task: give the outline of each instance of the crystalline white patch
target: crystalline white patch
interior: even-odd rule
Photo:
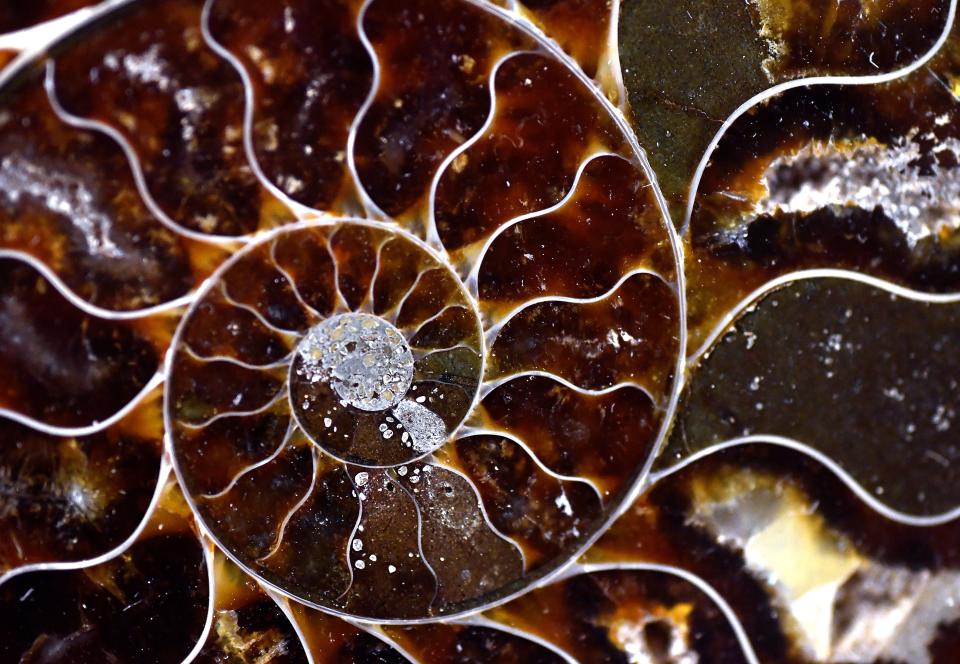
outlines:
[[[51,172],[17,155],[0,158],[0,195],[15,205],[25,195],[39,200],[49,210],[68,219],[83,235],[90,253],[116,257],[122,253],[110,237],[111,223],[110,217],[96,207],[94,196],[81,179],[59,172]]]
[[[170,73],[168,65],[160,56],[160,50],[158,45],[154,45],[141,54],[126,54],[120,59],[115,52],[107,53],[103,60],[105,67],[116,72],[122,67],[128,77],[145,84],[155,84],[160,90],[165,92],[178,87],[177,82]]]
[[[393,408],[393,415],[399,420],[410,435],[412,448],[420,453],[429,451],[443,443],[447,435],[446,426],[442,419],[427,407],[410,399],[404,399]]]
[[[870,563],[843,591],[853,596],[852,614],[845,617],[842,630],[836,628],[838,622],[835,617],[835,641],[828,661],[835,662],[887,660],[915,664],[928,664],[932,660],[926,645],[933,641],[940,626],[957,620],[960,615],[960,574],[952,571],[930,572]]]
[[[766,170],[762,179],[769,193],[755,205],[755,214],[806,213],[828,207],[855,207],[868,210],[878,207],[902,230],[911,246],[919,240],[944,228],[960,228],[960,168],[941,168],[934,163],[932,175],[921,174],[916,164],[921,155],[918,145],[909,140],[895,145],[864,144],[851,148],[843,148],[833,143],[813,142],[795,154],[776,158]],[[932,153],[948,152],[960,158],[960,141],[952,138],[941,142]]]
[[[322,381],[328,382],[342,400],[355,407],[367,411],[381,411],[398,403],[409,389],[413,375],[413,357],[405,339],[392,325],[380,318],[366,314],[349,313],[329,318],[311,329],[299,344],[297,351],[304,362],[300,372],[308,382],[315,383]]]

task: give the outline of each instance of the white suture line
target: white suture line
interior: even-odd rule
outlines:
[[[354,580],[354,576],[352,556],[352,543],[360,527],[363,515],[363,501],[360,497],[360,490],[344,463],[341,468],[347,477],[348,481],[352,487],[358,504],[358,513],[356,521],[345,543],[347,570],[349,574],[349,581],[344,591],[335,599],[338,601],[342,600],[352,588]]]
[[[463,427],[457,434],[458,441],[481,436],[493,436],[507,439],[518,445],[531,459],[539,469],[549,476],[561,482],[573,482],[587,485],[596,495],[601,505],[605,503],[602,490],[591,480],[587,478],[562,474],[549,468],[529,446],[526,442],[514,434],[508,431],[479,427]]]
[[[452,151],[439,165],[432,180],[428,195],[427,244],[442,255],[447,255],[446,250],[438,234],[436,219],[436,194],[439,183],[450,164],[461,154],[465,152],[483,137],[492,124],[496,114],[496,92],[495,81],[499,68],[508,60],[518,55],[536,53],[531,51],[513,51],[500,58],[492,67],[488,82],[488,88],[491,102],[488,117],[476,133]]]
[[[279,402],[287,395],[287,384],[283,383],[276,394],[265,404],[255,409],[243,411],[226,411],[220,412],[198,423],[192,423],[178,420],[178,425],[187,429],[196,430],[202,429],[221,419],[237,417],[246,417],[261,414],[267,412]]]
[[[196,295],[192,292],[164,303],[140,309],[119,311],[110,310],[90,303],[83,299],[64,283],[60,277],[44,263],[32,255],[19,250],[0,248],[0,258],[13,259],[27,264],[38,272],[73,306],[91,316],[106,320],[135,320],[158,314],[173,312],[190,304]]]
[[[294,279],[285,268],[280,265],[276,257],[276,245],[279,238],[274,238],[270,245],[270,255],[271,261],[276,269],[286,280],[290,287],[293,294],[307,314],[322,320],[325,316],[316,309],[305,301]]]
[[[960,302],[960,293],[927,293],[910,289],[876,277],[853,271],[834,268],[820,268],[795,271],[770,280],[746,296],[725,315],[709,334],[704,342],[687,360],[688,366],[693,367],[727,331],[736,320],[759,299],[782,286],[805,279],[824,279],[829,278],[844,279],[857,282],[886,291],[893,295],[919,302],[935,304],[951,304]]]
[[[288,446],[293,434],[297,427],[292,417],[286,431],[280,442],[277,449],[261,460],[247,466],[237,472],[224,489],[218,492],[201,494],[199,497],[207,500],[215,500],[224,496],[230,492],[243,477],[252,472],[268,464],[280,456]]]
[[[621,389],[636,389],[644,393],[656,407],[660,407],[656,400],[648,389],[639,383],[628,381],[619,382],[604,388],[595,389],[585,388],[577,385],[562,376],[547,371],[537,370],[528,370],[504,376],[482,383],[480,389],[481,399],[503,385],[515,380],[531,377],[541,377],[550,379],[577,393],[588,396],[601,396],[612,393]]]
[[[123,555],[139,538],[152,518],[162,496],[170,474],[171,467],[165,456],[161,456],[157,481],[155,489],[143,517],[132,533],[121,543],[109,551],[91,558],[77,561],[65,562],[51,562],[35,563],[11,569],[0,575],[0,586],[17,576],[31,572],[76,570],[95,566]]]
[[[208,606],[203,630],[193,648],[182,661],[182,664],[187,664],[194,661],[206,644],[212,630],[216,605],[216,581],[214,561],[214,544],[201,536],[199,540],[203,551],[208,583]]]
[[[409,498],[413,504],[417,519],[417,545],[421,561],[431,574],[434,580],[434,592],[427,606],[428,610],[432,607],[439,593],[440,584],[438,575],[428,560],[423,549],[422,536],[422,518],[421,509],[414,495],[405,487],[401,481],[394,479],[394,481]]]
[[[380,86],[381,74],[380,62],[363,26],[366,13],[373,0],[365,0],[357,15],[356,24],[357,34],[371,61],[373,70],[371,85],[366,98],[354,117],[348,132],[346,147],[347,165],[356,190],[359,195],[367,217],[377,219],[385,220],[390,218],[376,203],[369,194],[362,182],[356,167],[355,152],[356,137],[363,119],[376,98]]]
[[[775,85],[753,96],[736,108],[724,121],[705,150],[690,182],[684,219],[680,232],[681,237],[687,234],[696,197],[702,177],[716,148],[725,134],[736,121],[755,106],[790,89],[815,85],[870,85],[883,83],[904,77],[924,66],[934,57],[945,43],[951,32],[957,9],[957,0],[951,0],[943,30],[930,50],[907,66],[884,74],[855,76],[820,76],[796,79]]]
[[[653,190],[665,232],[670,240],[677,272],[674,287],[678,304],[678,323],[677,327],[678,349],[672,386],[654,448],[651,452],[641,472],[623,500],[616,509],[611,510],[604,524],[590,537],[586,538],[576,555],[586,551],[599,537],[636,499],[643,487],[643,480],[662,447],[675,413],[684,384],[685,378],[687,335],[686,321],[687,313],[685,276],[682,267],[685,263],[683,247],[677,229],[671,218],[668,205],[646,153],[623,114],[614,107],[597,86],[559,46],[545,35],[538,27],[512,13],[483,0],[464,0],[498,16],[527,33],[543,45],[552,56],[566,66],[592,95],[597,103],[604,108],[625,137]],[[565,568],[563,564],[555,570],[543,576],[537,583],[537,587],[547,584]],[[500,604],[510,600],[516,593],[495,603]]]
[[[139,157],[125,136],[113,127],[103,122],[73,115],[64,108],[57,97],[55,83],[55,61],[47,60],[44,85],[48,100],[56,115],[67,125],[103,134],[111,139],[119,146],[126,156],[137,190],[144,205],[161,224],[173,232],[202,243],[217,245],[228,245],[249,240],[251,236],[228,236],[202,233],[192,230],[172,219],[158,204],[149,190]]]
[[[124,418],[144,401],[154,389],[165,382],[165,374],[162,369],[157,371],[138,393],[119,410],[104,420],[86,426],[72,427],[67,427],[51,425],[14,411],[4,408],[0,408],[0,417],[11,420],[42,433],[53,436],[68,437],[78,437],[90,435],[104,430],[115,424]]]
[[[293,337],[298,340],[300,336],[299,331],[282,328],[270,322],[253,306],[237,301],[230,295],[224,282],[220,282],[220,291],[226,303],[236,308],[244,310],[255,316],[261,324],[268,329],[284,337]]]
[[[457,620],[453,623],[491,629],[515,636],[541,646],[556,654],[568,664],[580,664],[571,654],[556,644],[536,635],[519,628],[495,621],[480,613]]]
[[[496,239],[511,227],[523,222],[539,218],[560,210],[575,198],[577,190],[584,172],[590,163],[602,157],[612,157],[628,161],[623,157],[612,152],[603,151],[590,154],[584,157],[577,169],[572,184],[564,196],[555,204],[543,209],[523,214],[508,220],[499,225],[485,240],[477,255],[464,283],[468,291],[475,297],[479,297],[478,292],[479,286],[478,279],[483,260]]]
[[[462,478],[473,491],[479,509],[488,528],[498,537],[502,540],[515,548],[521,560],[524,573],[528,570],[528,564],[525,553],[519,543],[499,530],[493,523],[490,518],[478,489],[471,478],[460,471],[452,467],[442,463],[432,457],[430,464],[458,476]]]
[[[233,357],[224,355],[206,356],[200,354],[195,351],[185,342],[179,347],[183,352],[192,359],[201,363],[217,363],[221,362],[231,364],[246,369],[256,371],[267,371],[280,368],[290,364],[293,358],[292,352],[277,360],[266,364],[254,364],[243,361]]]
[[[298,220],[314,216],[323,216],[325,212],[305,205],[291,198],[288,194],[271,182],[262,169],[256,156],[253,141],[253,116],[256,101],[253,90],[253,85],[248,72],[240,60],[213,37],[209,27],[210,14],[214,0],[206,0],[201,15],[200,32],[210,49],[230,64],[240,76],[244,89],[243,141],[248,164],[262,186],[289,209]]]
[[[274,544],[270,551],[261,557],[257,558],[257,562],[261,563],[270,558],[278,552],[283,543],[286,528],[289,522],[293,517],[306,503],[314,492],[317,483],[318,469],[318,456],[319,452],[315,446],[310,446],[312,462],[312,471],[311,482],[305,494],[287,513],[282,521]]]
[[[658,272],[645,268],[635,268],[622,275],[615,284],[606,291],[594,297],[580,298],[556,295],[533,298],[516,307],[502,317],[496,322],[489,326],[485,332],[487,346],[492,346],[502,329],[515,317],[525,310],[534,306],[546,303],[566,303],[582,305],[596,303],[613,297],[620,288],[631,278],[638,275],[647,275],[658,279],[672,290],[676,290],[676,285],[668,280]]]
[[[773,445],[792,449],[813,459],[825,467],[845,484],[859,499],[885,518],[908,526],[921,527],[941,525],[960,517],[960,506],[937,515],[918,516],[905,513],[886,505],[869,492],[847,471],[835,461],[809,444],[784,436],[773,434],[751,434],[713,444],[688,456],[671,466],[649,475],[645,487],[648,488],[703,458],[734,447],[753,444]]]
[[[444,271],[442,266],[424,268],[419,271],[414,281],[394,307],[389,311],[383,313],[392,313],[391,317],[387,320],[393,324],[396,324],[403,307],[407,300],[416,290],[419,285],[422,278],[426,273],[433,271]]]

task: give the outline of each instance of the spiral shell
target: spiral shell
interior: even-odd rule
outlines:
[[[0,121],[0,203],[10,229],[0,236],[3,299],[42,332],[2,347],[0,407],[23,423],[66,438],[93,420],[106,420],[111,439],[144,432],[143,420],[157,417],[156,387],[163,382],[163,433],[170,462],[201,531],[235,564],[273,590],[306,606],[364,620],[431,621],[499,604],[552,575],[582,552],[632,495],[651,464],[677,399],[684,334],[680,250],[643,153],[621,115],[575,62],[537,29],[491,3],[468,0],[338,0],[268,3],[251,0],[173,0],[119,4],[54,48],[44,68],[19,68],[4,105],[20,122]],[[55,380],[43,376],[42,349],[69,347],[75,372]],[[594,53],[578,54],[590,74],[599,70]],[[57,312],[60,328],[45,321],[44,312]]]
[[[959,144],[957,0],[830,3],[811,0],[277,0],[38,0],[1,9],[0,74],[0,661],[675,661],[680,662],[953,661],[960,617],[956,360]]]

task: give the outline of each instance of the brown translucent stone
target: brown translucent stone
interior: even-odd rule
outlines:
[[[314,463],[315,450],[308,443],[286,446],[272,463],[250,469],[222,492],[198,496],[196,500],[196,508],[222,545],[242,556],[246,560],[260,562],[268,557],[282,539],[287,517],[311,491],[315,474]],[[195,482],[187,482],[192,491]]]
[[[413,2],[378,0],[368,5],[362,24],[380,63],[380,79],[377,93],[359,125],[355,147],[358,173],[363,186],[383,211],[396,218],[424,201],[436,169],[451,151],[476,133],[487,119],[490,109],[489,77],[496,62],[509,51],[532,48],[533,42],[522,32],[479,7],[454,0],[417,0]]]
[[[304,332],[309,325],[317,321],[317,317],[313,316],[298,297],[293,283],[280,269],[273,256],[273,243],[268,243],[246,254],[223,275],[223,292],[226,297],[261,314],[268,324],[289,332]]]
[[[198,232],[237,236],[290,219],[290,214],[262,188],[247,162],[243,144],[243,83],[238,73],[205,43],[200,24],[203,3],[198,0],[174,0],[162,3],[137,3],[124,17],[87,32],[84,38],[56,58],[56,92],[65,109],[74,114],[104,122],[119,132],[133,147],[141,163],[148,189],[160,208],[175,222]]]
[[[330,231],[329,244],[334,263],[337,267],[337,287],[348,307],[355,310],[361,306],[369,295],[377,266],[377,258],[380,247],[390,237],[365,225],[345,225]]]
[[[0,525],[9,535],[0,541],[0,569],[6,570],[32,563],[88,559],[102,554],[119,545],[132,533],[144,517],[156,487],[162,446],[161,393],[158,389],[125,418],[98,433],[75,438],[46,435],[7,420],[0,420]]]
[[[341,306],[342,296],[339,291],[332,250],[329,245],[327,233],[318,231],[313,233],[301,233],[294,235],[281,235],[275,240],[273,254],[277,267],[290,277],[295,290],[306,306],[319,316],[327,316]]]
[[[0,406],[51,425],[64,426],[84,426],[107,418],[123,407],[141,391],[159,367],[159,349],[128,322],[97,319],[75,308],[32,268],[15,260],[0,259],[0,366]]]
[[[488,596],[521,577],[524,571],[524,560],[517,545],[494,531],[486,521],[479,498],[469,480],[457,473],[440,466],[414,464],[402,475],[395,475],[396,481],[405,488],[419,509],[421,546],[424,557],[437,577],[437,592],[433,608],[439,616],[448,607]]]
[[[353,581],[343,595],[343,603],[351,613],[381,618],[404,618],[429,614],[437,598],[438,582],[436,574],[424,556],[420,544],[420,516],[419,509],[412,496],[388,470],[374,470],[367,472],[367,480],[357,480],[359,468],[349,467],[362,508],[357,529],[348,543],[352,549],[348,554]]]
[[[497,334],[489,352],[488,379],[531,370],[553,372],[582,388],[601,389],[626,381],[635,381],[656,396],[663,394],[672,375],[677,349],[677,306],[674,291],[659,277],[644,273],[629,276],[614,292],[598,300],[585,303],[569,302],[546,302],[532,304],[508,319]]]
[[[54,113],[38,73],[0,97],[0,247],[28,254],[44,263],[78,296],[97,306],[115,310],[132,310],[159,304],[185,295],[201,276],[190,263],[189,244],[159,223],[141,202],[127,159],[120,147],[104,134],[69,126]]]
[[[279,664],[306,664],[308,660],[302,644],[290,621],[275,601],[270,598],[256,582],[221,553],[216,552],[214,558],[214,613],[210,632],[203,647],[194,661],[204,664],[257,664],[267,661]]]
[[[267,408],[270,404],[281,401],[285,393],[286,368],[282,367],[269,370],[245,367],[226,360],[197,360],[187,354],[180,353],[172,365],[168,386],[168,395],[172,418],[186,427],[194,429],[210,423],[214,419]]]
[[[505,437],[490,435],[458,437],[452,450],[445,448],[444,453],[450,464],[462,470],[477,488],[492,523],[500,532],[514,540],[522,547],[528,569],[547,563],[564,552],[575,548],[595,525],[595,520],[601,516],[601,503],[595,489],[584,481],[560,480],[543,471],[519,444]]]
[[[497,662],[503,664],[558,664],[564,660],[545,646],[504,631],[474,625],[437,623],[428,625],[390,626],[382,627],[389,637],[420,661],[427,661],[439,664],[453,664],[463,662]]]
[[[373,65],[356,29],[360,0],[343,0],[263,2],[256,0],[218,0],[211,5],[209,23],[211,35],[241,62],[253,86],[253,143],[255,155],[268,180],[293,199],[313,208],[340,211],[349,181],[346,152],[348,131],[372,85]]]
[[[394,238],[381,245],[378,256],[377,277],[373,290],[372,310],[375,314],[382,315],[395,310],[407,302],[404,297],[411,293],[418,281],[426,276],[427,270],[436,270],[440,268],[430,266],[429,258],[415,246],[401,238]]]
[[[947,0],[898,0],[866,8],[860,3],[837,4],[826,0],[799,0],[795,2],[764,0],[747,4],[734,0],[685,0],[678,2],[640,2],[622,3],[619,25],[620,60],[631,113],[631,123],[647,153],[677,220],[683,217],[683,207],[691,179],[705,149],[726,118],[748,99],[777,83],[813,75],[869,75],[892,71],[914,62],[932,48],[945,27]]]
[[[667,573],[643,570],[615,569],[578,574],[533,591],[489,613],[496,621],[526,630],[558,646],[580,662],[645,661],[682,661],[684,657],[696,661],[739,664],[747,661],[726,617],[707,595],[687,581]]]
[[[960,304],[918,302],[850,279],[804,279],[765,296],[725,334],[701,361],[682,398],[672,436],[658,464],[665,466],[726,440],[745,435],[784,436],[814,448],[835,461],[878,500],[898,510],[919,515],[932,515],[951,510],[960,498],[956,469],[960,454],[953,433],[960,407],[957,386],[960,370],[953,352],[960,323]]]
[[[317,461],[313,486],[285,517],[288,521],[284,530],[276,533],[275,548],[265,557],[250,566],[261,574],[266,580],[310,601],[345,610],[341,601],[350,583],[348,548],[351,533],[359,517],[359,502],[343,466],[323,458],[319,452],[315,452]],[[250,519],[258,518],[256,511],[250,511]],[[278,481],[283,481],[277,471]]]
[[[409,660],[383,640],[358,626],[326,613],[318,611],[292,601],[289,605],[293,615],[302,632],[316,664],[335,664],[341,662],[354,662],[358,664],[405,664]]]
[[[221,289],[196,303],[187,322],[181,329],[181,341],[196,358],[231,358],[251,365],[266,365],[281,361],[292,352],[291,341],[288,337],[268,327],[252,312],[229,302]]]
[[[588,479],[601,489],[605,502],[627,487],[652,450],[662,416],[646,393],[633,387],[625,387],[609,393],[597,395],[579,393],[550,378],[539,376],[528,376],[512,380],[496,388],[481,401],[486,427],[507,432],[525,441],[537,458],[553,471],[560,474]]]
[[[530,16],[550,37],[558,42],[562,49],[574,58],[587,76],[594,77],[602,67],[609,54],[604,46],[608,41],[613,0],[525,0],[517,3],[519,12]]]
[[[253,464],[260,463],[281,452],[294,436],[291,430],[291,418],[286,409],[276,408],[245,416],[223,417],[203,427],[192,429],[183,427],[177,428],[177,450],[180,469],[190,490],[205,495],[213,495],[225,490]]]
[[[63,661],[123,661],[156,662],[180,661],[193,649],[204,628],[208,604],[207,573],[202,546],[191,528],[190,513],[174,485],[169,485],[147,528],[134,544],[117,556],[93,566],[75,570],[31,572],[10,578],[0,588],[0,657],[6,661],[42,662]]]
[[[546,208],[560,201],[572,185],[577,168],[585,157],[593,152],[619,149],[624,141],[612,119],[587,87],[557,61],[546,55],[522,53],[505,60],[495,74],[496,106],[491,124],[477,141],[456,157],[440,179],[436,192],[435,215],[438,235],[447,250],[454,251],[482,241],[500,225],[515,216]]]
[[[599,296],[614,286],[623,274],[637,268],[654,269],[669,277],[674,274],[673,258],[663,217],[656,201],[654,191],[638,166],[619,156],[601,156],[593,159],[585,167],[571,198],[560,209],[513,224],[501,232],[482,256],[477,276],[479,296],[485,310],[497,305],[496,311],[502,311],[505,305],[515,306],[527,299],[555,295],[584,298]]]

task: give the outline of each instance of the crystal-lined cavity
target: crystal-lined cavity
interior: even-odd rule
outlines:
[[[330,318],[311,328],[299,344],[290,377],[291,383],[312,385],[322,381],[328,383],[343,401],[356,408],[366,411],[380,411],[397,404],[408,390],[413,378],[414,362],[409,346],[398,330],[388,322],[375,316],[359,313],[349,313]],[[293,405],[295,411],[308,402]],[[302,385],[308,393],[310,387]]]

